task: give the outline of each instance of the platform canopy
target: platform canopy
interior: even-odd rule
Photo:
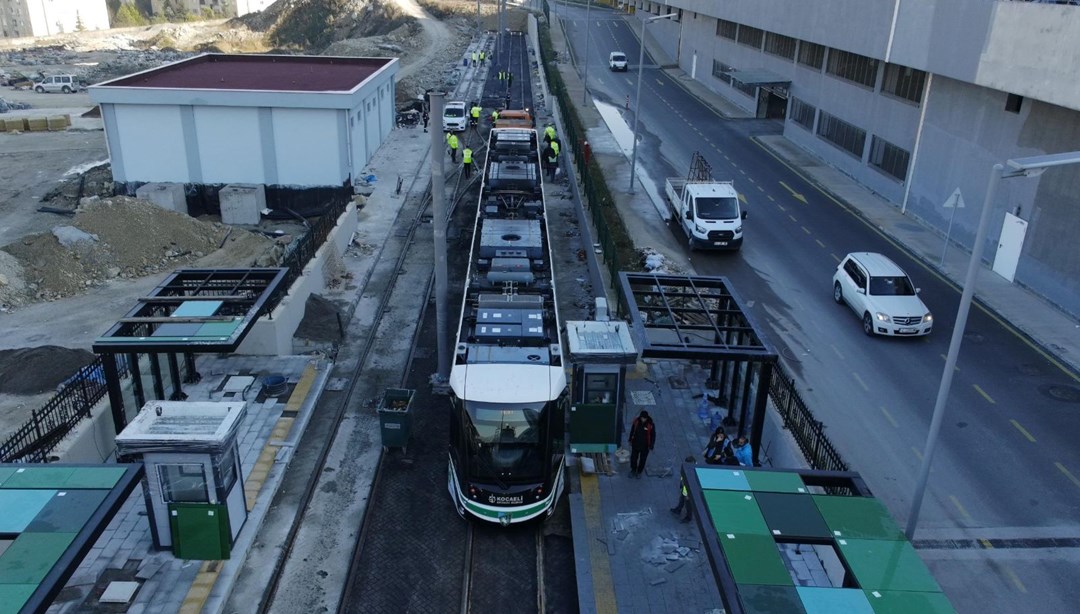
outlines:
[[[763,337],[726,278],[717,276],[684,276],[621,272],[620,279],[622,293],[621,300],[637,336],[643,357],[674,359],[735,360],[774,363],[778,355]]]
[[[140,298],[136,306],[93,343],[95,353],[160,352],[221,353],[235,351],[259,316],[271,308],[279,292],[284,290],[283,284],[288,268],[252,268],[248,269],[180,269],[170,275],[146,297]]]

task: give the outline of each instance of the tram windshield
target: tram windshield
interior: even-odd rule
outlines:
[[[473,472],[477,478],[490,478],[500,481],[510,476],[531,479],[542,471],[541,452],[543,435],[541,425],[543,407],[525,407],[507,404],[486,404],[473,402],[468,404],[467,419],[469,423],[469,432],[473,441],[470,447],[474,457]]]

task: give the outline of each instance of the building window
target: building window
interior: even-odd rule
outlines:
[[[878,60],[852,53],[835,49],[831,49],[828,57],[827,68],[828,73],[872,89],[875,84]]]
[[[716,34],[720,37],[735,40],[737,35],[737,23],[721,19],[717,21],[717,29]]]
[[[895,64],[886,64],[882,92],[917,103],[921,102],[924,87],[926,80],[926,73],[923,71]]]
[[[813,130],[814,118],[816,112],[816,108],[797,98],[791,97],[790,117],[794,123],[803,127],[809,130]]]
[[[737,42],[744,45],[758,49],[761,48],[764,35],[764,30],[743,25],[738,28],[738,35]]]
[[[874,135],[872,139],[869,160],[869,164],[902,182],[906,179],[910,156],[909,152]]]
[[[712,72],[713,76],[730,85],[731,81],[730,73],[732,69],[731,67],[716,60],[713,60],[713,67]]]
[[[791,60],[795,58],[796,43],[796,39],[770,32],[765,35],[765,44],[764,48],[765,52]]]
[[[818,136],[844,150],[861,159],[865,143],[865,131],[821,110],[818,125],[817,132]]]
[[[746,84],[736,79],[732,79],[731,84],[733,88],[745,94],[750,97],[754,97],[756,94],[756,85]]]
[[[1005,106],[1005,110],[1009,112],[1018,114],[1021,109],[1023,97],[1015,94],[1008,94]]]
[[[825,53],[825,46],[805,41],[801,41],[799,45],[798,63],[820,70],[823,66]]]
[[[162,497],[166,503],[182,502],[191,503],[202,503],[209,502],[207,483],[204,473],[202,464],[163,464],[158,466],[159,477],[162,489]]]

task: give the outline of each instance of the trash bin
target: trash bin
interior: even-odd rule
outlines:
[[[411,405],[415,390],[390,388],[385,391],[377,410],[379,416],[381,437],[384,451],[391,447],[399,447],[406,452],[411,429]]]

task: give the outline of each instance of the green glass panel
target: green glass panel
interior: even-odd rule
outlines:
[[[0,486],[1,488],[6,479],[14,473],[16,469],[15,467],[0,467]]]
[[[782,472],[762,471],[746,471],[745,475],[752,490],[763,492],[774,492],[808,494],[808,490],[798,474]]]
[[[837,545],[855,576],[860,587],[867,590],[891,590],[933,592],[941,592],[941,589],[912,546],[906,541],[843,539],[837,539]]]
[[[230,337],[240,325],[239,321],[235,322],[215,322],[202,324],[195,336],[202,337]]]
[[[746,477],[746,472],[739,470],[705,467],[697,467],[696,472],[702,489],[725,490],[732,490],[749,491],[750,487]]]
[[[792,586],[793,582],[790,573],[781,561],[778,548],[772,537],[764,535],[736,534],[737,535],[721,534],[719,540],[724,552],[725,558],[737,584],[750,584]]]
[[[747,534],[770,535],[770,530],[763,517],[753,494],[748,492],[712,490],[704,490],[703,495],[709,515],[717,532],[721,534]]]
[[[739,584],[738,589],[738,598],[745,614],[774,614],[778,613],[793,614],[805,614],[804,609],[798,593],[794,586],[758,585]]]
[[[15,614],[19,612],[22,607],[38,587],[38,584],[0,584],[0,614]]]
[[[800,494],[762,492],[755,493],[759,507],[772,534],[776,536],[827,539],[832,535],[811,498]]]
[[[868,497],[846,497],[813,495],[813,500],[835,538],[872,539],[901,540],[906,539],[904,534],[881,503],[876,499]]]
[[[3,484],[4,489],[20,488],[25,489],[56,489],[63,488],[66,481],[76,469],[72,467],[54,467],[46,465],[22,467],[16,470]]]
[[[223,301],[199,301],[193,300],[181,303],[171,315],[173,317],[204,317],[214,315],[218,309],[222,306]]]
[[[29,532],[40,532],[77,533],[83,529],[86,523],[97,510],[102,502],[110,492],[106,490],[70,490],[57,492],[40,511],[34,519],[25,529]]]
[[[0,493],[0,534],[19,534],[33,521],[36,516],[50,501],[57,492],[53,490],[3,489]]]
[[[35,584],[40,582],[51,569],[75,537],[76,533],[22,533],[0,557],[0,584]]]
[[[899,591],[866,591],[867,598],[875,613],[880,614],[954,614],[957,612],[943,593],[905,592]]]
[[[126,472],[126,466],[117,466],[113,467],[81,467],[75,468],[75,472],[65,481],[63,488],[74,489],[112,489]]]
[[[798,587],[797,591],[807,614],[875,614],[863,591],[856,589],[813,587]]]

